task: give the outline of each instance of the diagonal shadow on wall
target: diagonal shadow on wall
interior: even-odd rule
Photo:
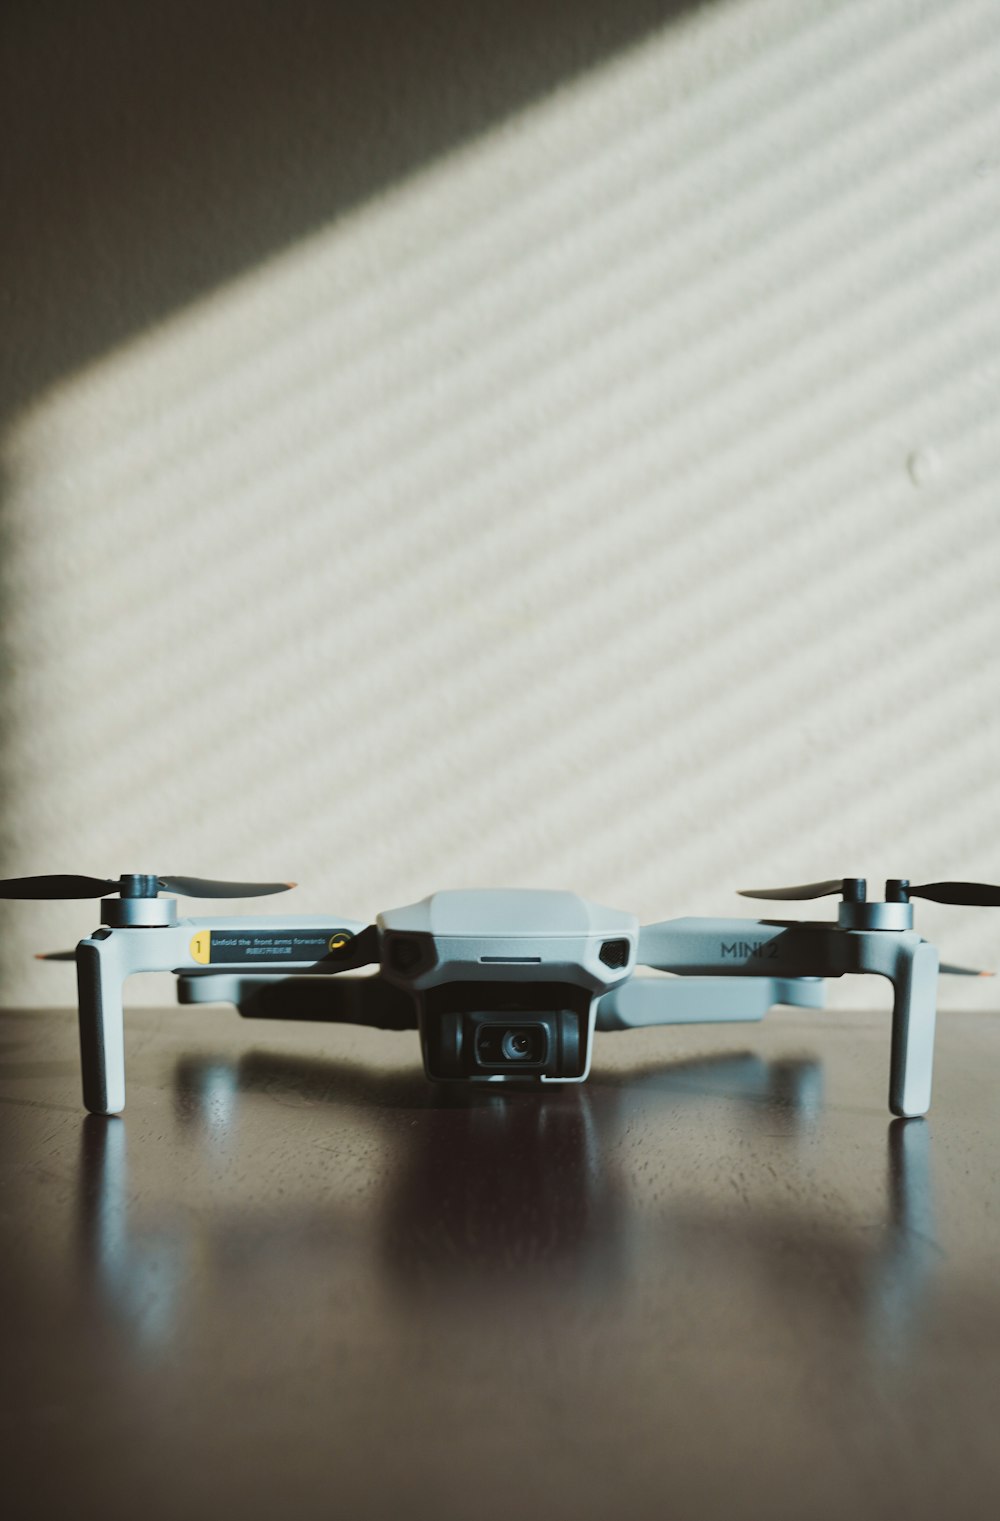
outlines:
[[[4,9],[0,94],[0,136],[7,165],[0,284],[7,296],[0,364],[0,421],[53,381],[267,257],[695,6],[689,0],[400,0],[293,0],[280,6],[261,0],[173,0],[157,7],[107,0],[81,7],[72,0],[13,0]]]
[[[170,0],[166,5],[138,6],[127,0],[9,0],[0,19],[0,125],[3,232],[0,242],[0,427],[53,383],[377,194],[382,190],[696,6],[689,0],[416,0],[292,0],[280,6],[263,0]],[[0,721],[11,731],[9,597],[0,581]],[[0,781],[7,799],[16,788],[0,741]],[[8,529],[0,459],[0,550]],[[0,851],[6,854],[6,817],[0,825]]]

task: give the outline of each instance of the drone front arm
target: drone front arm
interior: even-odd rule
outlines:
[[[314,917],[267,919],[222,919],[186,920],[162,926],[101,928],[77,946],[78,1005],[84,1104],[92,1114],[119,1114],[126,1104],[122,986],[129,976],[142,971],[193,971],[201,967],[266,970],[313,969],[326,958],[329,972],[352,969],[377,958],[377,931],[356,922]]]
[[[118,1114],[125,1106],[124,1024],[122,994],[125,973],[120,964],[117,943],[112,939],[88,938],[79,943],[76,954],[78,993],[78,1009],[83,1098],[86,1109],[94,1114]]]
[[[125,1082],[123,988],[126,978],[138,971],[170,971],[175,960],[184,957],[195,963],[188,941],[194,926],[178,925],[149,928],[99,929],[78,944],[76,952],[79,1031],[84,1105],[92,1114],[117,1114],[125,1107]]]
[[[937,950],[911,930],[846,930],[833,923],[690,918],[644,926],[640,931],[637,960],[643,965],[682,974],[757,977],[764,973],[786,977],[834,977],[857,972],[877,973],[891,981],[894,989],[889,1107],[900,1118],[924,1115],[930,1105],[938,964]]]
[[[822,1009],[824,1003],[824,986],[821,978],[748,977],[688,977],[668,978],[634,977],[610,990],[598,1001],[596,1030],[613,1031],[677,1024],[758,1021],[777,1003]]]
[[[853,963],[844,935],[835,925],[797,924],[740,918],[733,919],[687,917],[641,927],[636,958],[640,965],[683,975],[774,977],[828,977],[859,969]]]
[[[862,970],[873,972],[890,980],[894,990],[891,1045],[889,1106],[893,1114],[902,1118],[923,1116],[927,1111],[931,1101],[939,960],[937,948],[914,933],[868,932],[856,936],[864,941]]]

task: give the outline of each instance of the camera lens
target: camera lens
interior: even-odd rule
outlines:
[[[521,1029],[506,1030],[501,1040],[501,1051],[504,1058],[510,1061],[539,1060],[537,1032]]]
[[[543,1068],[549,1057],[549,1036],[542,1022],[507,1024],[501,1021],[487,1020],[477,1026],[474,1039],[475,1063],[477,1067],[495,1070],[517,1066],[523,1069]]]

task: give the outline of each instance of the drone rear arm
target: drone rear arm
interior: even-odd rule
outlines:
[[[181,1004],[232,1003],[243,1018],[312,1022],[346,1023],[386,1030],[410,1030],[418,1027],[415,999],[377,974],[369,976],[338,975],[246,976],[236,973],[185,973],[178,978],[178,1000]]]
[[[740,978],[728,977],[668,978],[634,977],[612,989],[599,1000],[595,1028],[600,1032],[679,1024],[749,1021],[759,1021],[775,1003],[822,1009],[824,1003],[824,986],[821,978],[779,978],[746,976]]]
[[[346,974],[333,978],[303,974],[287,977],[249,977],[234,973],[184,973],[178,979],[178,999],[181,1004],[233,1003],[243,1017],[310,1022],[347,1023],[388,1030],[417,1029],[416,1004],[410,995],[378,975],[358,977]],[[607,1031],[676,1024],[759,1020],[777,1002],[819,1009],[824,1003],[823,979],[729,978],[648,978],[632,978],[607,992],[598,1000],[596,1030]]]

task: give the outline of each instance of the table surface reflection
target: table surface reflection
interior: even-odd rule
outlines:
[[[1000,1508],[1000,1017],[942,1014],[935,1105],[928,1121],[891,1121],[887,1111],[888,1014],[778,1011],[759,1026],[672,1029],[599,1037],[590,1082],[544,1093],[435,1088],[425,1083],[413,1034],[242,1022],[229,1010],[132,1011],[128,1021],[129,1107],[122,1119],[85,1118],[79,1106],[75,1018],[71,1011],[8,1011],[0,1016],[2,1053],[5,1489],[21,1515],[387,1517],[694,1517],[995,1516]]]

